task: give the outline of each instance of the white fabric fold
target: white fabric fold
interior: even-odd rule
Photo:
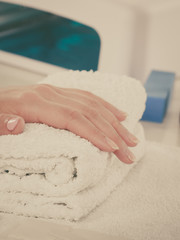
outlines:
[[[123,124],[141,141],[136,147],[131,149],[136,157],[136,163],[129,165],[124,164],[116,158],[114,154],[101,151],[86,140],[66,130],[55,129],[42,124],[26,124],[24,133],[17,135],[0,136],[0,212],[13,213],[26,216],[33,216],[45,218],[77,220],[87,215],[107,198],[110,194],[122,181],[129,171],[142,157],[145,151],[145,142],[143,129],[139,122],[145,108],[146,94],[144,89],[139,81],[125,76],[121,77],[115,75],[103,74],[98,72],[74,71],[68,71],[59,73],[50,76],[42,82],[62,87],[77,88],[90,91],[110,102],[128,114],[127,118]]]
[[[134,239],[143,240],[150,240],[154,239],[163,240],[179,240],[180,236],[180,147],[163,144],[156,142],[147,141],[146,153],[142,160],[135,167],[119,186],[116,189],[104,203],[86,218],[79,222],[70,223],[80,229],[87,229],[117,236],[121,239],[125,239],[130,240]]]

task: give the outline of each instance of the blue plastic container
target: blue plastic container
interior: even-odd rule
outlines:
[[[163,120],[167,111],[170,100],[173,87],[173,85],[175,78],[175,73],[171,72],[168,72],[153,70],[150,74],[145,84],[145,88],[147,93],[147,96],[146,109],[143,115],[142,120],[155,122],[159,122],[159,123],[163,122]]]

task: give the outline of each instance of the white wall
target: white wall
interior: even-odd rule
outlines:
[[[144,72],[142,70],[142,77],[146,77],[150,69],[156,68],[154,69],[161,69],[167,71],[172,71],[176,72],[177,76],[180,76],[180,4],[172,4],[169,8],[161,9],[155,11],[149,15],[149,21],[147,26],[148,28],[148,35],[146,47],[147,51],[146,52],[146,62]]]
[[[168,71],[174,71],[179,78],[180,74],[180,0],[159,0],[155,1],[149,0],[144,1],[142,0],[112,0],[122,6],[126,3],[126,7],[134,11],[134,21],[132,37],[133,39],[133,44],[131,50],[132,50],[129,59],[129,70],[128,74],[144,82],[147,78],[151,70],[154,69]],[[128,48],[128,44],[124,44],[124,48]]]
[[[144,71],[146,67],[147,58],[147,54],[148,32],[148,28],[149,20],[148,16],[144,11],[138,10],[136,8],[135,13],[136,15],[134,23],[133,36],[133,44],[131,53],[129,61],[129,65],[130,67],[128,75],[129,73],[129,75],[138,79],[142,81],[144,80]],[[127,47],[129,46],[124,46]]]

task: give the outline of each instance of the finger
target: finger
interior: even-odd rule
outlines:
[[[101,131],[93,125],[93,123],[89,121],[86,117],[76,110],[72,109],[68,106],[57,104],[50,102],[46,102],[46,105],[42,104],[41,107],[41,112],[38,117],[38,122],[40,122],[59,129],[66,129],[70,131],[79,136],[88,140],[94,145],[103,151],[112,152],[119,149],[117,145],[110,139]]]
[[[119,159],[127,163],[132,163],[132,158],[131,154],[126,145],[121,138],[120,138],[115,130],[105,119],[96,117],[94,114],[90,114],[90,118],[88,115],[90,113],[86,107],[84,114],[80,114],[82,113],[78,110],[82,110],[81,101],[79,102],[71,99],[66,96],[59,96],[51,91],[47,90],[46,86],[42,86],[38,89],[43,91],[41,97],[43,93],[43,98],[38,98],[36,102],[36,107],[33,107],[33,114],[26,114],[28,117],[27,121],[37,122],[38,121],[57,128],[63,129],[67,129],[76,134],[88,140],[100,149],[104,151],[114,151],[120,149],[119,151],[115,151]],[[73,109],[68,110],[70,105]],[[31,118],[35,115],[36,119]],[[61,105],[57,103],[61,101]],[[45,100],[50,98],[50,101]],[[84,106],[88,105],[86,103]],[[87,115],[88,119],[85,117]]]
[[[54,87],[53,85],[54,90],[59,93],[63,95],[69,96],[76,99],[78,98],[80,100],[84,100],[84,98],[95,100],[102,104],[103,106],[109,110],[112,114],[116,116],[119,121],[122,121],[126,119],[127,115],[126,113],[120,110],[114,106],[98,96],[95,95],[87,91],[85,91],[78,89],[66,88],[62,88]]]
[[[72,132],[88,140],[101,150],[105,151],[112,152],[119,149],[118,145],[114,142],[102,131],[98,128],[90,121],[85,117],[83,115],[76,111],[73,111],[70,116],[70,118],[67,123],[66,128]]]
[[[94,125],[112,139],[115,139],[115,134],[117,137],[117,134],[125,141],[127,145],[133,147],[137,145],[138,139],[133,135],[124,127],[119,122],[119,121],[110,110],[103,105],[101,100],[99,97],[98,101],[80,93],[84,91],[73,89],[63,89],[51,86],[52,85],[39,85],[36,89],[44,98],[54,102],[63,104],[68,107],[70,106],[82,112],[82,114],[88,118]],[[109,104],[106,101],[105,104]],[[118,142],[115,140],[116,144]],[[102,115],[102,117],[99,116]]]
[[[39,117],[40,122],[41,122],[59,129],[66,129],[70,131],[79,136],[88,140],[94,145],[100,149],[100,150],[110,152],[114,152],[118,158],[122,161],[126,163],[132,163],[132,156],[126,145],[123,140],[119,138],[118,146],[115,142],[114,142],[112,138],[110,138],[99,129],[90,121],[84,116],[76,110],[72,109],[68,109],[67,106],[60,105],[58,104],[46,103],[46,106],[42,105],[41,108],[41,114]]]
[[[18,134],[23,132],[25,123],[23,118],[15,115],[7,114],[2,114],[4,113],[0,114],[0,135],[14,134]]]
[[[127,164],[131,164],[135,161],[135,157],[133,153],[126,147],[128,146],[124,146],[124,147],[121,147],[121,149],[114,152],[114,153],[117,157],[118,158],[123,162]],[[124,142],[122,142],[122,146],[123,146]]]
[[[88,104],[84,105],[83,110],[81,105],[79,108],[83,111],[81,112],[100,129],[105,133],[108,134],[109,132],[110,136],[108,137],[112,137],[116,132],[116,136],[118,135],[125,141],[127,145],[133,147],[137,145],[138,141],[138,139],[125,128],[116,117],[101,104],[99,104],[95,102],[96,104]],[[89,107],[92,106],[94,105],[94,108]]]
[[[124,139],[120,137],[110,123],[108,122],[104,119],[99,115],[94,115],[93,118],[91,114],[91,117],[88,117],[91,122],[99,129],[109,138],[120,148],[116,151],[115,150],[115,155],[122,161],[129,164],[134,162],[135,158],[135,157],[132,153],[128,148],[126,144],[126,142],[127,141],[128,143],[128,140],[130,144],[129,145],[133,146],[137,145],[132,141],[131,142],[127,136],[127,140],[125,142]],[[129,134],[130,134],[122,125],[122,129]]]
[[[101,114],[98,115],[102,115],[102,119],[98,119],[101,124],[99,124],[100,126],[104,124],[101,123],[103,119],[103,118],[107,121],[111,123],[118,119],[106,108],[100,103],[97,101],[86,96],[75,93],[68,92],[61,89],[58,89],[58,94],[51,86],[45,85],[40,85],[37,90],[41,95],[43,98],[47,100],[55,103],[59,103],[67,106],[68,107],[70,106],[75,109],[79,110],[81,113],[92,121],[96,120],[98,120],[94,119],[97,112]]]
[[[120,110],[113,105],[101,98],[95,95],[95,99],[96,99],[100,102],[101,102],[102,105],[106,108],[115,116],[116,116],[119,121],[124,121],[126,119],[127,115],[127,113],[124,113],[126,112]]]
[[[116,135],[114,132],[113,136],[109,137],[109,133],[104,133],[103,131],[99,130],[99,127],[95,125],[90,121],[89,121],[82,115],[78,112],[74,110],[71,114],[70,118],[67,123],[66,128],[72,132],[90,141],[91,142],[101,150],[110,152],[114,152],[117,157],[123,162],[129,164],[133,163],[135,159],[135,158],[134,154],[130,151],[124,141],[119,137],[115,136]],[[111,148],[108,147],[111,146]]]
[[[116,130],[119,135],[120,137],[121,135],[121,137],[127,145],[131,147],[135,147],[139,142],[139,140],[131,133],[119,122],[118,121],[114,121],[112,124],[112,125]]]

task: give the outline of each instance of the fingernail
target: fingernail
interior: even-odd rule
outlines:
[[[18,120],[18,118],[13,118],[7,121],[7,128],[9,131],[13,131],[16,127],[18,123],[19,118]]]
[[[110,144],[110,147],[114,150],[119,150],[119,148],[117,144],[109,138],[107,137],[106,136],[106,140],[108,144],[109,146]]]
[[[132,152],[128,150],[127,155],[128,159],[133,162],[136,160],[135,156]]]
[[[127,118],[126,117],[129,115],[125,112],[122,112],[123,117]]]
[[[128,135],[130,136],[128,136],[131,142],[138,144],[139,143],[139,139],[137,139],[134,135],[130,134]]]

